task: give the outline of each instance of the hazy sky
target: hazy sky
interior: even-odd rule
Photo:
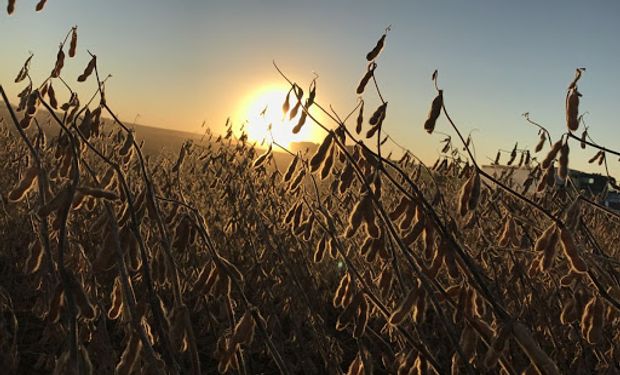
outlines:
[[[34,52],[33,70],[38,80],[48,75],[54,62],[58,44],[72,24],[80,26],[78,57],[68,63],[63,75],[73,83],[88,61],[87,48],[97,55],[102,71],[114,75],[107,88],[110,105],[129,121],[139,113],[141,123],[198,132],[203,119],[218,133],[229,114],[238,123],[247,98],[264,86],[283,83],[270,62],[275,59],[290,77],[306,88],[315,71],[319,74],[317,100],[344,114],[356,103],[355,87],[365,70],[365,57],[387,25],[393,25],[376,72],[389,106],[384,129],[424,159],[432,161],[439,152],[441,135],[427,135],[421,128],[435,93],[429,76],[437,67],[447,106],[463,131],[478,130],[473,133],[479,161],[494,157],[497,148],[511,149],[515,141],[532,147],[537,141],[536,129],[526,125],[520,114],[527,111],[557,137],[565,130],[564,104],[566,89],[577,67],[588,68],[579,85],[583,95],[580,110],[590,112],[586,119],[594,139],[620,150],[617,109],[620,101],[620,1],[355,1],[351,0],[299,1],[264,0],[260,1],[51,0],[42,13],[34,13],[34,1],[19,0],[14,16],[0,15],[0,81],[14,97],[20,87],[11,82],[30,51]],[[595,151],[572,148],[573,166],[580,167]],[[375,94],[368,95],[368,110],[376,106]],[[74,86],[93,89],[93,81]],[[436,130],[449,130],[441,120]]]

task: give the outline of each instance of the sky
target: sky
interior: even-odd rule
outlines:
[[[430,164],[440,154],[442,134],[425,134],[423,124],[435,94],[430,75],[437,68],[446,106],[462,132],[472,132],[478,162],[486,163],[495,157],[498,148],[509,150],[518,142],[520,147],[533,147],[538,139],[536,129],[526,123],[521,115],[528,111],[533,119],[546,126],[556,139],[565,131],[565,94],[577,66],[587,69],[579,83],[581,97],[580,112],[589,112],[585,117],[593,139],[611,148],[620,149],[616,109],[620,100],[620,1],[504,1],[500,0],[404,1],[332,0],[300,1],[266,0],[243,1],[83,0],[50,0],[43,12],[34,12],[35,1],[19,0],[13,16],[0,13],[0,82],[14,99],[22,87],[12,82],[30,50],[35,55],[31,67],[36,82],[46,78],[54,63],[58,44],[72,25],[78,25],[78,57],[69,61],[63,73],[86,98],[95,88],[93,80],[79,85],[75,80],[89,60],[86,49],[97,55],[102,75],[113,75],[107,86],[108,104],[125,119],[153,126],[200,132],[203,121],[216,133],[222,132],[228,116],[238,125],[248,118],[247,110],[265,87],[287,87],[271,63],[275,61],[291,79],[306,89],[317,73],[317,101],[327,107],[331,104],[340,115],[346,115],[357,103],[356,87],[366,68],[365,57],[388,25],[392,25],[375,73],[389,106],[383,130]],[[571,150],[571,167],[602,172],[602,168],[589,166],[586,162],[596,151],[580,149],[575,145]],[[375,92],[365,93],[367,113],[379,104]],[[435,130],[452,134],[442,115]],[[322,132],[314,125],[311,135],[316,140]],[[609,157],[613,174],[619,161]],[[388,141],[387,151],[398,149]]]

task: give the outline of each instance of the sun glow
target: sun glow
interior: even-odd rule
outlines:
[[[281,109],[288,91],[288,86],[273,85],[264,87],[250,95],[241,108],[240,118],[245,122],[244,130],[250,140],[262,143],[264,140],[266,145],[270,144],[272,140],[285,147],[290,147],[291,143],[296,142],[317,142],[319,138],[317,127],[313,125],[311,120],[307,119],[306,123],[297,134],[293,134],[292,130],[298,122],[301,112],[301,107],[294,119],[290,119],[288,112],[285,117]],[[291,108],[295,105],[295,97],[292,93],[289,101]]]

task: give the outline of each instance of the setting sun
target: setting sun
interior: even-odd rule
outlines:
[[[318,138],[320,134],[309,119],[307,122],[297,134],[293,134],[292,129],[297,124],[301,111],[301,109],[293,119],[283,115],[282,106],[288,91],[288,87],[284,85],[272,85],[265,86],[248,96],[247,100],[240,106],[239,118],[246,123],[244,129],[250,140],[262,143],[265,139],[265,144],[269,144],[272,139],[279,144],[285,147],[289,147],[293,142],[317,142]],[[294,105],[294,95],[291,95],[290,104]]]
[[[618,128],[620,1],[336,1],[332,0],[204,1],[34,1],[0,0],[0,335],[0,374],[174,374],[456,374],[620,374],[620,132]]]

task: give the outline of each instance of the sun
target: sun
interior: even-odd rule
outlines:
[[[292,130],[298,122],[300,116],[302,112],[300,108],[295,118],[290,119],[288,112],[284,117],[282,109],[289,87],[282,85],[269,85],[262,87],[249,95],[245,101],[240,107],[239,118],[245,122],[244,130],[250,140],[261,143],[264,141],[266,145],[271,143],[272,139],[280,145],[289,148],[293,142],[318,142],[320,135],[316,126],[314,127],[310,118],[297,134],[293,134]],[[291,93],[290,102],[291,108],[295,105],[295,96]]]

